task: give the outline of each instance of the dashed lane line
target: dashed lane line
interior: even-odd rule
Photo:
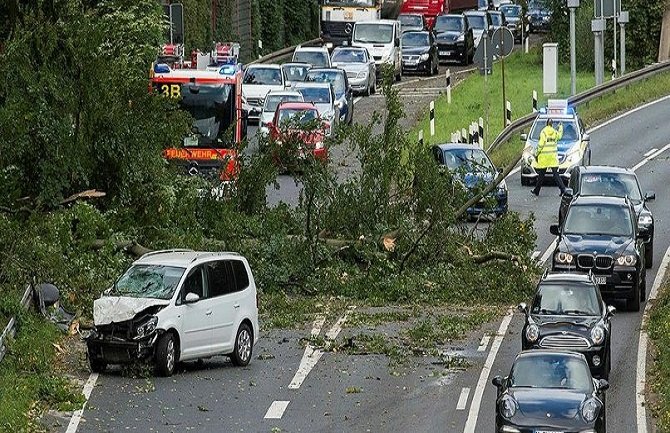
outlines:
[[[645,153],[643,156],[647,157],[649,156],[658,150],[657,148],[652,148],[652,149]]]
[[[633,171],[637,171],[637,170],[645,165],[655,158],[657,157],[667,150],[670,149],[670,144],[667,144],[660,149],[648,155],[645,154],[645,158],[639,163],[632,168]]]
[[[470,388],[466,387],[462,388],[457,404],[456,409],[457,410],[465,410],[470,392]]]
[[[274,401],[268,409],[263,419],[281,419],[288,406],[291,401]]]
[[[98,377],[98,373],[92,373],[85,384],[83,390],[83,394],[85,398],[84,404],[83,404],[81,409],[76,410],[73,414],[71,418],[67,428],[66,433],[75,433],[77,430],[83,414],[84,410],[97,381]]]

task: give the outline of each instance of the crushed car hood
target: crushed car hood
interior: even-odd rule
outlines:
[[[139,298],[108,296],[103,297],[95,300],[93,309],[94,323],[96,326],[105,325],[115,322],[121,322],[132,319],[139,313],[153,306],[164,306],[169,305],[170,301],[162,299]]]

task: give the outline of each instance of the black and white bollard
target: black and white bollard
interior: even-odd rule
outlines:
[[[480,147],[484,148],[484,122],[482,117],[480,117],[478,121],[478,125],[480,142]]]
[[[448,104],[451,104],[451,78],[450,69],[446,69],[446,84],[447,100]]]
[[[421,146],[423,146],[424,143],[423,130],[420,130],[418,134],[418,141]]]
[[[538,111],[538,104],[537,93],[534,89],[533,91],[532,98],[532,111],[533,113],[537,113]]]
[[[430,101],[430,132],[432,138],[435,134],[435,112],[434,101]]]
[[[467,143],[468,141],[468,134],[465,128],[462,128],[461,131],[462,143]]]
[[[512,110],[510,101],[506,101],[506,120],[505,125],[508,126],[512,123]]]

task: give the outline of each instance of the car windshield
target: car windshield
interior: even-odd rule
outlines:
[[[597,293],[598,288],[592,285],[584,283],[568,285],[564,284],[542,283],[534,299],[531,309],[531,314],[546,315],[575,315],[598,316],[601,314],[601,304],[599,301]]]
[[[503,26],[503,23],[502,14],[498,13],[492,13],[491,15],[490,13],[492,23],[493,25],[498,27]]]
[[[310,68],[310,66],[306,64],[303,65],[287,64],[281,67],[285,80],[295,82],[303,81],[307,73]]]
[[[317,110],[309,110],[287,109],[281,109],[279,113],[279,121],[280,125],[290,121],[293,123],[297,123],[301,125],[304,125],[318,118],[318,114]]]
[[[322,70],[320,71],[309,71],[306,76],[305,81],[308,82],[318,82],[331,83],[334,91],[338,98],[346,92],[346,85],[344,77],[345,73],[341,70]]]
[[[422,17],[417,15],[406,15],[400,14],[402,15],[399,15],[398,19],[403,26],[413,26],[411,27],[423,26],[423,24]]]
[[[564,234],[583,235],[627,236],[632,236],[633,228],[630,213],[627,208],[619,205],[573,205],[569,207],[564,226]]]
[[[303,98],[301,94],[288,94],[278,95],[268,94],[265,100],[264,107],[264,112],[275,112],[277,107],[280,102],[303,102]]]
[[[306,102],[319,103],[331,103],[330,92],[327,88],[323,87],[306,87],[297,89],[303,96],[303,97]]]
[[[404,34],[402,38],[402,43],[403,47],[425,47],[429,45],[429,37],[427,33],[421,32],[410,32]]]
[[[435,33],[448,32],[446,31],[463,32],[463,21],[460,17],[454,16],[438,16],[435,21],[434,27],[433,29]]]
[[[509,379],[511,388],[536,388],[569,389],[589,394],[593,393],[593,385],[589,368],[585,361],[580,358],[574,356],[557,353],[526,356],[515,360]]]
[[[517,5],[505,5],[500,7],[500,9],[503,14],[508,18],[512,17],[513,18],[519,17],[521,13],[521,7]]]
[[[443,161],[439,161],[450,170],[454,171],[463,170],[468,173],[477,172],[494,172],[495,170],[487,155],[482,150],[476,149],[451,149],[449,150],[445,150],[442,155]]]
[[[243,84],[248,85],[260,85],[279,86],[283,85],[282,74],[281,70],[277,68],[271,68],[256,67],[252,68],[248,68],[244,76]]]
[[[366,43],[387,44],[393,42],[393,25],[389,24],[380,24],[371,23],[367,24],[357,24],[354,29],[353,42]]]
[[[581,179],[580,190],[580,195],[596,195],[622,197],[627,197],[636,202],[640,202],[642,197],[637,178],[635,175],[626,173],[588,173],[583,175]]]
[[[564,143],[573,142],[579,140],[579,126],[577,120],[567,119],[562,120],[560,119],[553,119],[553,126],[557,131],[561,122],[563,125],[563,134],[558,143]],[[541,132],[546,126],[546,117],[535,121],[531,130],[530,139],[535,141],[539,141]]]
[[[109,292],[110,295],[131,297],[138,298],[164,299],[171,299],[185,270],[184,268],[178,267],[155,265],[134,265],[123,274]]]
[[[327,51],[308,51],[298,50],[294,53],[293,60],[294,62],[298,62],[310,64],[314,67],[329,67],[329,56]]]
[[[338,49],[333,52],[332,58],[332,62],[343,63],[366,63],[367,61],[365,51],[358,49]]]
[[[478,30],[483,30],[487,27],[486,24],[486,20],[484,16],[482,15],[467,15],[468,23],[469,23],[471,28]]]

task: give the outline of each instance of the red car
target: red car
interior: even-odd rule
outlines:
[[[327,122],[321,119],[320,115],[314,104],[307,102],[285,102],[280,104],[277,108],[272,122],[268,124],[271,140],[280,144],[292,140],[298,140],[298,145],[299,157],[303,158],[306,151],[311,151],[315,159],[326,161],[328,156],[328,151],[324,144],[325,137],[331,134],[331,125]],[[305,129],[301,129],[304,125]]]

